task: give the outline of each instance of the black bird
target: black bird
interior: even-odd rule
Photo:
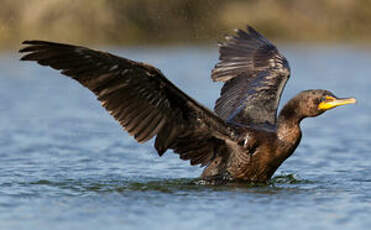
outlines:
[[[262,182],[268,181],[277,169],[295,150],[301,139],[300,123],[303,118],[317,116],[334,107],[357,102],[354,98],[339,99],[327,90],[307,90],[298,94],[285,105],[277,118],[277,109],[283,89],[290,76],[290,67],[285,57],[281,55],[275,46],[251,27],[247,25],[247,30],[236,30],[235,36],[227,36],[225,42],[220,44],[220,61],[212,71],[212,80],[225,82],[215,106],[215,113],[206,108],[184,93],[168,80],[159,69],[147,64],[120,57],[107,53],[79,46],[34,40],[23,42],[26,46],[19,51],[26,54],[20,60],[34,61],[61,71],[61,73],[74,79],[93,92],[106,110],[141,144],[156,136],[154,147],[161,156],[170,148],[184,160],[190,160],[191,165],[206,166],[200,178],[212,183],[233,181]]]

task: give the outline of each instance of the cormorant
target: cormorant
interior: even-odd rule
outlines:
[[[147,64],[84,47],[37,40],[24,41],[25,47],[19,51],[26,54],[20,60],[35,61],[42,65],[49,66],[74,79],[93,92],[102,105],[122,126],[130,134],[141,144],[156,136],[154,147],[161,156],[170,148],[184,160],[190,160],[190,164],[206,166],[200,178],[210,182],[223,181],[267,182],[276,170],[295,150],[301,139],[300,121],[304,118],[317,116],[334,107],[357,102],[354,98],[338,98],[328,90],[306,90],[299,93],[286,104],[277,117],[277,109],[283,89],[290,76],[290,67],[285,57],[281,55],[275,46],[248,25],[246,30],[236,30],[235,36],[227,36],[225,42],[219,44],[220,61],[212,71],[211,78],[215,81],[224,82],[220,97],[216,100],[215,113],[201,105],[174,85],[156,68]]]

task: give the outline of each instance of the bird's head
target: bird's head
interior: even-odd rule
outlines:
[[[302,113],[305,117],[312,117],[317,116],[321,114],[326,111],[339,106],[349,104],[353,104],[357,102],[355,98],[339,98],[335,96],[331,91],[318,89],[316,90],[307,90],[300,93],[295,97],[299,100],[300,109]]]

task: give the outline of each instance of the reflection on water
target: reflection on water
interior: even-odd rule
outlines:
[[[303,139],[295,154],[281,166],[270,183],[257,185],[237,184],[212,186],[201,183],[198,178],[202,170],[178,159],[177,155],[168,152],[160,159],[150,143],[139,145],[102,109],[92,94],[71,80],[62,77],[54,71],[29,63],[20,63],[14,54],[0,56],[0,229],[121,229],[125,228],[144,229],[191,229],[243,229],[247,227],[255,229],[287,229],[297,222],[296,229],[365,229],[371,225],[371,170],[369,157],[371,146],[369,131],[371,127],[371,97],[369,92],[371,49],[363,47],[283,46],[282,51],[290,62],[293,74],[283,95],[283,103],[302,89],[323,88],[333,91],[338,96],[354,96],[359,100],[358,104],[330,111],[319,117],[302,121]],[[138,48],[112,49],[115,53],[156,65],[177,85],[203,104],[211,108],[219,94],[220,84],[212,83],[209,77],[211,69],[218,59],[216,49],[207,47]]]
[[[29,182],[22,182],[17,184],[20,186],[35,187],[46,186],[52,188],[50,189],[56,188],[60,190],[64,190],[65,194],[72,193],[69,195],[76,195],[78,194],[83,195],[90,192],[101,193],[108,193],[115,192],[119,193],[153,191],[168,193],[188,192],[207,191],[232,191],[236,189],[243,190],[247,192],[260,192],[264,193],[267,191],[279,190],[287,188],[283,185],[298,184],[313,184],[316,183],[306,180],[296,179],[293,174],[289,174],[285,175],[280,175],[273,178],[271,182],[264,184],[228,183],[230,184],[214,185],[205,184],[203,180],[195,178],[166,179],[156,180],[150,180],[147,178],[138,179],[137,181],[123,180],[107,180],[98,181],[94,178],[83,179],[74,180],[76,179],[66,179],[62,181],[57,181],[41,180]],[[8,186],[14,186],[11,184],[4,184]]]

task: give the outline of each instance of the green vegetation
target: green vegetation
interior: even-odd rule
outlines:
[[[268,36],[283,40],[308,41],[321,41],[342,42],[347,41],[366,42],[371,39],[371,0],[320,0],[314,1],[292,0],[159,0],[15,0],[0,0],[0,48],[10,48],[16,46],[24,39],[43,39],[84,44],[90,43],[119,45],[176,43],[205,42],[219,40],[225,34],[237,27],[241,28],[246,24],[252,25]]]

